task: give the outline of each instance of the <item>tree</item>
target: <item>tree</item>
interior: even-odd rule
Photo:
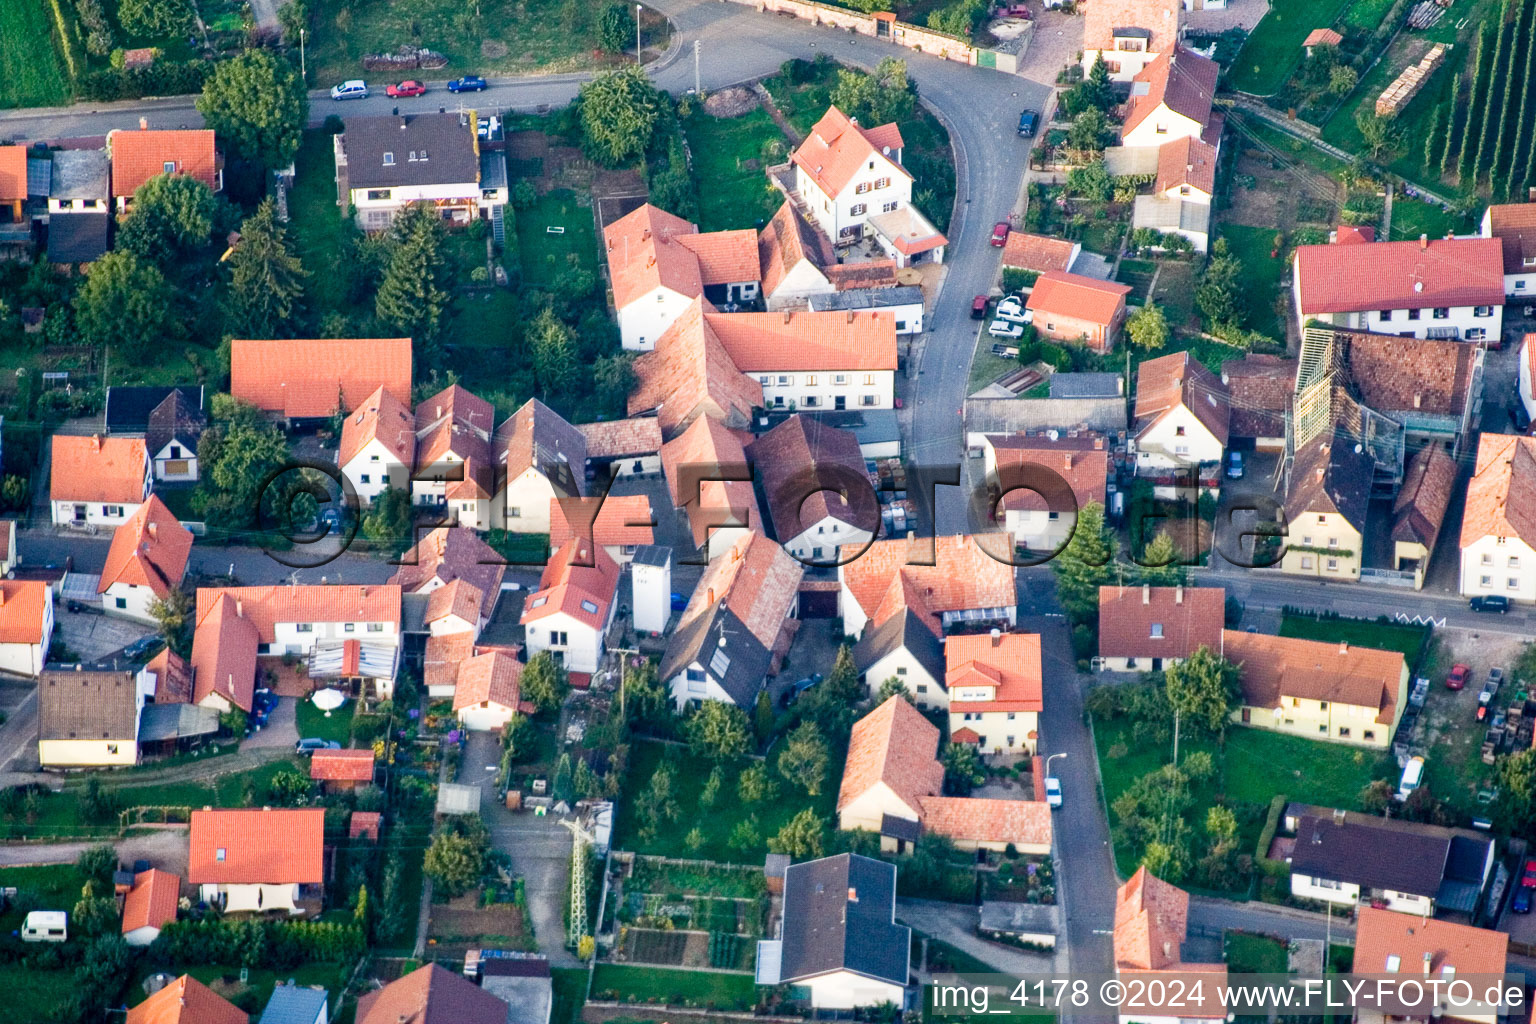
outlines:
[[[308,116],[308,98],[297,69],[271,49],[248,49],[232,59],[216,64],[195,105],[208,127],[214,129],[222,143],[232,148],[237,155],[269,169],[286,168],[295,157]]]
[[[170,649],[183,658],[191,656],[192,628],[195,611],[195,605],[191,596],[180,587],[169,591],[165,598],[152,601],[148,610],[159,626],[161,634]]]
[[[1335,96],[1343,96],[1353,91],[1358,82],[1358,74],[1353,68],[1346,65],[1338,65],[1329,70],[1328,85],[1328,92]]]
[[[1392,118],[1379,115],[1371,108],[1363,106],[1356,112],[1355,120],[1357,128],[1372,159],[1379,160],[1384,155],[1397,148],[1402,138],[1402,129]]]
[[[640,813],[642,837],[654,838],[658,826],[677,821],[681,813],[674,794],[674,770],[670,764],[663,762],[654,771],[647,787],[636,800],[636,810]]]
[[[576,760],[572,783],[575,796],[580,799],[598,799],[602,793],[602,783],[587,759],[582,758]]]
[[[536,382],[544,399],[556,405],[566,405],[579,374],[571,330],[555,316],[551,308],[544,307],[528,328],[527,345],[531,355]]]
[[[121,0],[118,6],[118,19],[124,30],[134,36],[159,39],[182,34],[192,26],[194,13],[188,0]]]
[[[1519,836],[1530,838],[1536,831],[1536,749],[1528,749],[1517,754],[1501,757],[1495,763],[1494,780],[1499,794],[1496,806],[1501,828]]]
[[[766,766],[762,761],[754,761],[741,772],[738,781],[738,796],[743,803],[756,803],[771,800],[777,795],[777,786],[769,777]]]
[[[1088,73],[1077,88],[1082,90],[1081,96],[1088,105],[1107,112],[1116,102],[1115,89],[1110,77],[1108,66],[1100,53],[1096,58]]]
[[[916,90],[908,76],[906,60],[887,56],[881,60],[872,74],[859,70],[839,68],[831,96],[832,103],[850,117],[870,127],[890,122],[898,122],[911,117],[916,101]]]
[[[745,753],[750,744],[750,729],[746,715],[741,709],[722,701],[705,700],[685,723],[685,730],[695,752],[718,762],[737,757]]]
[[[212,526],[222,529],[247,528],[285,503],[279,488],[268,485],[278,479],[274,475],[291,460],[287,438],[278,427],[264,420],[259,412],[247,406],[238,407],[224,426],[207,429],[199,443],[198,454],[203,479],[193,498],[193,507]],[[99,262],[92,278],[99,272]]]
[[[673,711],[668,689],[658,678],[655,663],[647,659],[638,664],[625,667],[624,696],[626,717],[631,722],[643,722],[653,724],[665,724],[670,722]]]
[[[598,40],[602,49],[612,53],[621,53],[635,49],[635,24],[633,10],[628,4],[616,3],[608,5],[599,17],[598,26]]]
[[[160,174],[148,180],[136,190],[130,212],[117,233],[115,248],[129,252],[165,270],[210,244],[215,224],[218,205],[215,196],[206,184],[187,174]],[[101,267],[99,262],[92,273]]]
[[[754,705],[753,722],[754,735],[760,745],[765,743],[772,737],[776,720],[772,698],[768,690],[764,689],[759,692]]]
[[[1186,846],[1162,840],[1153,840],[1146,845],[1141,862],[1148,872],[1166,881],[1176,882],[1182,880],[1187,870],[1188,850]]]
[[[574,794],[573,779],[573,769],[569,753],[562,753],[557,762],[551,788],[553,799],[558,802],[562,801],[568,803],[572,800]]]
[[[893,675],[882,682],[875,696],[874,705],[878,707],[884,703],[893,696],[900,696],[909,703],[915,703],[915,697],[902,679]]]
[[[1195,302],[1210,324],[1241,324],[1240,307],[1242,264],[1230,251],[1225,239],[1218,239],[1212,248],[1212,258],[1205,271],[1195,294]]]
[[[785,854],[797,859],[820,857],[824,852],[824,825],[812,808],[805,808],[788,821],[768,843],[770,852]]]
[[[637,380],[633,367],[634,356],[628,352],[598,358],[591,364],[591,375],[593,386],[593,397],[599,408],[622,414],[629,394],[635,387]]]
[[[1144,352],[1149,352],[1161,349],[1167,344],[1170,334],[1168,323],[1161,307],[1149,300],[1145,305],[1127,319],[1126,324],[1129,342],[1134,347]]]
[[[1070,617],[1077,622],[1087,621],[1097,613],[1099,586],[1109,581],[1110,546],[1105,535],[1103,504],[1089,501],[1078,509],[1072,537],[1051,564],[1056,577],[1058,599]]]
[[[520,681],[520,693],[523,698],[533,703],[540,714],[549,713],[559,708],[568,690],[568,678],[566,672],[549,651],[543,651],[531,657],[523,670]]]
[[[1364,786],[1356,800],[1364,813],[1380,815],[1385,812],[1390,805],[1395,793],[1395,789],[1390,781],[1377,779]]]
[[[118,861],[115,849],[111,845],[102,844],[89,847],[80,853],[76,861],[76,869],[85,878],[106,884],[111,882],[113,873],[117,870]]]
[[[812,797],[820,795],[830,761],[829,747],[812,722],[803,722],[787,735],[784,747],[779,755],[778,770],[783,777],[803,789]]]
[[[397,215],[391,228],[387,265],[375,299],[375,314],[384,328],[412,339],[432,353],[444,327],[451,300],[448,288],[450,272],[444,251],[445,228],[429,204],[414,203],[407,206]]]
[[[634,162],[646,151],[666,103],[641,69],[632,66],[599,76],[581,87],[579,97],[583,145],[589,157],[606,166],[615,167]]]
[[[705,834],[700,827],[695,826],[688,831],[684,837],[684,843],[691,853],[696,853],[700,851],[705,844],[707,839]]]
[[[1165,690],[1170,704],[1190,724],[1200,726],[1218,735],[1224,732],[1230,715],[1240,699],[1238,668],[1203,646],[1192,655],[1167,667],[1165,671]]]
[[[175,313],[175,296],[160,270],[127,251],[115,251],[106,254],[95,263],[75,298],[73,307],[79,340],[85,344],[98,347],[111,346],[118,357],[132,362],[144,359],[182,336],[181,320]]]
[[[521,713],[514,713],[503,728],[502,739],[503,748],[510,754],[512,763],[518,763],[531,759],[536,752],[538,737],[537,731],[527,716]]]
[[[700,805],[706,809],[712,808],[718,800],[724,781],[724,770],[722,766],[717,764],[712,770],[701,790],[699,801]]]
[[[277,220],[274,203],[268,198],[241,225],[240,240],[228,262],[231,274],[229,296],[232,326],[238,336],[256,338],[286,338],[295,336],[299,326],[298,320],[309,275],[298,258],[289,251],[286,230]]]
[[[1097,107],[1089,107],[1077,115],[1073,120],[1068,130],[1067,144],[1070,148],[1082,153],[1097,153],[1103,151],[1110,128],[1107,117],[1103,111]]]
[[[118,911],[115,897],[101,892],[101,884],[92,878],[82,886],[81,897],[73,907],[70,918],[70,925],[79,933],[89,937],[114,931],[118,922]]]
[[[1114,188],[1114,179],[1110,176],[1102,159],[1097,159],[1092,162],[1072,169],[1067,174],[1066,189],[1071,194],[1093,202],[1106,202],[1112,197]]]
[[[745,853],[759,847],[762,843],[762,839],[756,814],[754,814],[741,821],[734,827],[727,840],[727,846],[731,849],[740,853]]]
[[[984,784],[987,774],[980,755],[975,746],[969,744],[949,743],[939,756],[944,769],[944,783],[946,791],[961,796],[967,796],[975,787]]]
[[[435,835],[425,854],[422,871],[431,879],[437,891],[450,898],[462,895],[476,885],[484,872],[488,843],[483,835],[476,835],[473,830],[448,829]]]
[[[1160,530],[1145,547],[1141,561],[1141,582],[1153,586],[1173,586],[1185,584],[1186,572],[1182,556],[1167,530]]]
[[[273,775],[267,785],[267,795],[271,803],[281,806],[301,806],[308,802],[314,785],[306,774],[294,768],[284,768]]]
[[[414,512],[409,492],[402,488],[386,487],[372,501],[362,517],[360,528],[365,538],[377,544],[394,546],[402,549],[411,543]]]
[[[1184,757],[1180,767],[1184,774],[1192,783],[1199,784],[1205,782],[1214,776],[1216,768],[1213,756],[1209,751],[1197,750]]]

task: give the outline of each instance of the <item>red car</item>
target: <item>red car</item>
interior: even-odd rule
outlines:
[[[1460,690],[1465,686],[1470,674],[1470,667],[1464,664],[1456,663],[1452,668],[1446,680],[1447,689]]]
[[[427,91],[426,86],[422,82],[414,80],[407,80],[395,85],[389,85],[386,89],[386,96],[393,98],[401,98],[421,96]]]
[[[984,295],[976,295],[973,299],[971,310],[971,318],[977,320],[985,319],[989,299]]]
[[[995,247],[1001,247],[1006,244],[1010,231],[1010,224],[1006,221],[995,223],[991,238],[991,245]]]
[[[1536,887],[1536,859],[1528,859],[1524,861],[1521,883],[1521,886]]]

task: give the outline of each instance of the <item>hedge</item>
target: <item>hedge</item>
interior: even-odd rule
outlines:
[[[248,919],[240,920],[206,917],[201,919],[172,922],[164,926],[150,948],[150,955],[156,962],[179,965],[218,964],[236,964],[248,967],[287,970],[307,963],[348,961],[362,955],[366,947],[362,930],[356,926],[333,923]]]
[[[212,74],[212,64],[204,60],[194,60],[182,63],[162,62],[147,67],[118,70],[109,69],[87,73],[79,79],[79,91],[83,99],[106,101],[159,96],[184,95],[198,93],[202,90],[205,80]]]
[[[1288,799],[1285,794],[1277,794],[1272,799],[1266,819],[1258,838],[1255,850],[1255,861],[1261,863],[1267,860],[1268,852],[1278,830]]]

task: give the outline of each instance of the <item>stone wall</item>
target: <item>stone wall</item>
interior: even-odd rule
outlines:
[[[754,7],[760,11],[783,14],[810,21],[814,24],[844,29],[871,37],[887,38],[895,44],[945,59],[970,64],[975,64],[975,49],[965,40],[925,28],[871,15],[811,0],[734,0]],[[877,28],[881,20],[885,21],[889,33]]]

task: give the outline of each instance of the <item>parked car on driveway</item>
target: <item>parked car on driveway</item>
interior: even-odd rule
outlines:
[[[1448,689],[1458,691],[1464,689],[1470,674],[1470,667],[1461,663],[1455,663],[1446,679],[1446,685]]]
[[[147,659],[150,654],[158,650],[164,643],[162,637],[158,634],[150,634],[140,638],[124,648],[123,653],[125,657],[135,661]]]
[[[995,247],[1001,247],[1005,245],[1009,236],[1011,228],[1009,222],[1005,221],[1000,221],[995,224],[991,236],[991,245]]]
[[[476,75],[468,75],[447,82],[447,88],[452,93],[475,91],[484,91],[487,87],[487,82],[483,77]]]
[[[420,96],[426,93],[427,89],[423,82],[415,80],[408,80],[395,84],[386,87],[386,96],[393,98],[404,98]]]
[[[1228,452],[1228,462],[1226,472],[1227,477],[1231,479],[1241,479],[1244,474],[1244,463],[1242,453],[1236,450]]]
[[[295,745],[295,752],[311,754],[317,750],[340,749],[340,743],[336,741],[330,741],[316,737],[309,737],[298,740]]]
[[[1016,339],[1023,335],[1023,325],[1003,320],[994,320],[988,329],[989,334],[996,337],[1002,337]]]
[[[364,80],[349,80],[335,86],[331,90],[331,97],[333,101],[356,99],[366,99],[370,93]]]
[[[1009,295],[999,302],[994,312],[996,318],[1014,323],[1024,324],[1032,322],[1032,311],[1025,309],[1023,304],[1017,296]]]
[[[1528,887],[1536,887],[1536,858],[1528,858],[1523,862],[1522,872],[1521,885]]]
[[[1530,913],[1532,900],[1532,886],[1521,886],[1516,892],[1511,903],[1511,913],[1522,914]]]
[[[1509,599],[1502,595],[1473,596],[1470,601],[1471,611],[1480,612],[1507,614],[1509,607]]]

